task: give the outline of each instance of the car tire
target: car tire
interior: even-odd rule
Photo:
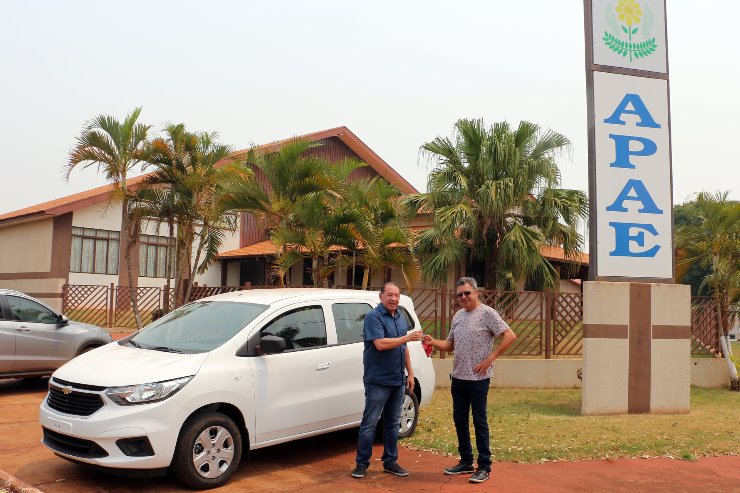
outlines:
[[[102,346],[101,344],[92,344],[82,348],[77,354],[76,356],[78,356],[85,353]]]
[[[215,412],[209,412],[196,415],[185,422],[181,431],[175,451],[171,471],[175,478],[184,485],[194,489],[207,489],[219,487],[226,483],[234,472],[238,469],[242,453],[242,438],[238,427],[232,419],[223,414]]]
[[[400,428],[398,438],[400,439],[410,437],[414,432],[418,422],[419,412],[419,404],[417,396],[412,392],[406,389],[402,406]],[[383,438],[384,417],[382,413],[376,428],[375,443],[382,443]]]
[[[399,438],[406,438],[411,436],[414,432],[418,422],[419,414],[419,404],[417,396],[412,392],[407,389],[405,395],[402,407],[400,429],[399,434]]]

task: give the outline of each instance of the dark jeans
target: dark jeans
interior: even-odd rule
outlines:
[[[356,463],[369,468],[377,424],[382,410],[384,418],[383,438],[384,452],[381,459],[385,467],[396,463],[398,456],[397,444],[400,425],[400,418],[405,389],[405,385],[395,386],[390,386],[368,383],[365,387],[365,405],[359,433]]]
[[[475,431],[476,445],[478,452],[477,467],[491,471],[491,455],[489,441],[489,429],[487,419],[487,401],[490,379],[472,381],[453,378],[451,384],[451,392],[453,404],[453,417],[458,439],[458,449],[462,463],[473,466],[473,458],[469,427],[469,415],[472,407],[473,420]]]

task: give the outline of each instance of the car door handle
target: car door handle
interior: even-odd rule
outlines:
[[[21,332],[29,332],[31,329],[25,326],[20,326],[22,327],[16,327],[15,330]]]
[[[330,363],[328,362],[324,362],[319,364],[316,366],[316,371],[320,371],[324,370],[329,369],[330,365]]]

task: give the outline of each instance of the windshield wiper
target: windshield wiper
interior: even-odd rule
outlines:
[[[164,346],[149,346],[145,348],[148,349],[159,351],[175,353],[184,353],[181,350]]]
[[[128,344],[134,347],[138,348],[142,348],[143,347],[131,339],[130,339],[126,341],[127,343]]]

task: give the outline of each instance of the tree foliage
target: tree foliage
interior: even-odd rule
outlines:
[[[124,234],[122,240],[125,245],[124,252],[131,303],[137,326],[142,327],[134,281],[131,251],[138,241],[139,225],[136,221],[129,221],[131,200],[133,193],[128,184],[128,174],[146,160],[147,139],[150,126],[137,122],[142,108],[136,108],[121,121],[110,115],[99,115],[86,123],[76,140],[76,144],[70,152],[68,162],[65,168],[65,177],[68,181],[72,171],[79,166],[85,168],[95,165],[115,187],[111,199],[121,199],[122,206],[121,230]]]
[[[165,222],[176,247],[175,278],[176,306],[188,300],[193,280],[198,273],[204,273],[214,260],[225,237],[225,231],[236,227],[235,218],[228,214],[224,201],[227,184],[235,179],[252,174],[249,170],[236,165],[230,157],[233,151],[231,147],[218,142],[216,133],[188,132],[183,124],[166,125],[164,136],[153,140],[148,149],[146,160],[154,169],[145,182],[147,186],[139,191],[137,198],[142,211],[139,216],[154,218],[158,223]]]
[[[579,231],[580,223],[587,218],[587,197],[582,191],[558,188],[561,175],[555,158],[570,149],[570,141],[564,136],[551,130],[543,130],[536,124],[524,121],[514,128],[504,121],[488,127],[482,120],[457,120],[453,137],[439,137],[421,146],[421,154],[434,164],[428,178],[428,192],[411,196],[409,201],[421,212],[433,214],[433,226],[418,237],[419,250],[426,255],[423,265],[423,274],[433,282],[445,283],[450,270],[465,262],[484,261],[486,268],[484,285],[504,289],[514,289],[519,280],[538,287],[553,287],[560,275],[539,250],[544,245],[562,246],[567,257],[574,258],[581,250],[584,241]]]
[[[702,192],[697,195],[695,200],[679,208],[676,221],[676,278],[685,281],[690,274],[698,269],[703,275],[702,280],[697,289],[698,294],[710,295],[715,298],[719,306],[724,330],[729,330],[732,318],[737,315],[737,308],[740,301],[740,202],[728,200],[728,192]]]

